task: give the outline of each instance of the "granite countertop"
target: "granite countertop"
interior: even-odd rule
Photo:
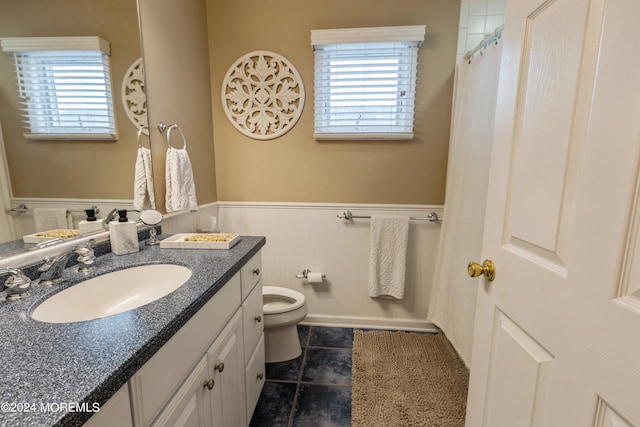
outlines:
[[[68,268],[65,272],[68,282],[51,287],[34,286],[28,296],[18,301],[0,301],[0,322],[3,326],[0,353],[3,369],[0,385],[0,425],[14,426],[81,425],[91,416],[91,412],[76,412],[73,406],[93,408],[95,403],[102,405],[180,329],[265,243],[265,237],[241,236],[240,242],[229,250],[169,249],[140,245],[141,252],[119,256],[108,253],[97,258],[95,270],[87,275]],[[100,319],[75,323],[53,324],[36,321],[30,317],[31,311],[50,295],[88,278],[133,266],[168,262],[192,268],[192,275],[186,283],[170,294],[150,304],[116,315]],[[64,410],[63,405],[70,405],[72,410]]]

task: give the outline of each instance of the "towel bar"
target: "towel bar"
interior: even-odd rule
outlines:
[[[410,217],[409,220],[426,220],[432,222],[442,222],[442,218],[440,218],[436,212],[429,212],[426,217]],[[339,218],[348,220],[355,219],[370,219],[372,216],[361,216],[353,215],[351,211],[348,210],[336,216]]]
[[[29,208],[26,204],[22,203],[17,206],[13,208],[9,209],[8,209],[4,212],[11,213],[24,213],[28,212],[31,208]],[[85,211],[84,210],[74,209],[70,209],[69,212],[80,212],[84,213]],[[100,212],[100,209],[96,206],[95,205],[90,208],[94,209],[96,214]]]

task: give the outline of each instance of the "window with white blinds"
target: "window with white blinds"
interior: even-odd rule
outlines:
[[[25,137],[33,139],[116,139],[116,128],[111,85],[108,43],[96,37],[85,37],[79,38],[70,37],[66,38],[24,38],[2,39],[3,50],[14,53],[19,94],[22,100],[22,115],[25,128]]]
[[[314,81],[314,113],[315,121],[314,136],[316,140],[333,139],[373,139],[404,140],[413,139],[414,112],[418,58],[418,49],[425,35],[425,26],[411,26],[332,30],[312,30],[312,39],[315,58]]]

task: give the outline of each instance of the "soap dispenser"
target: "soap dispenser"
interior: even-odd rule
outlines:
[[[103,222],[105,221],[102,219],[96,219],[96,213],[95,208],[85,209],[86,219],[79,222],[79,231],[81,235],[90,234],[99,231],[104,231]]]
[[[127,209],[118,210],[119,219],[109,222],[110,237],[112,253],[116,255],[123,255],[140,251],[139,250],[137,228],[136,223],[127,219]]]

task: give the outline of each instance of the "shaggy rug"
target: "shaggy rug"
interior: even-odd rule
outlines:
[[[433,426],[459,427],[464,425],[469,373],[467,369],[443,334],[426,334],[390,331],[367,331],[355,330],[352,357],[352,427]]]

